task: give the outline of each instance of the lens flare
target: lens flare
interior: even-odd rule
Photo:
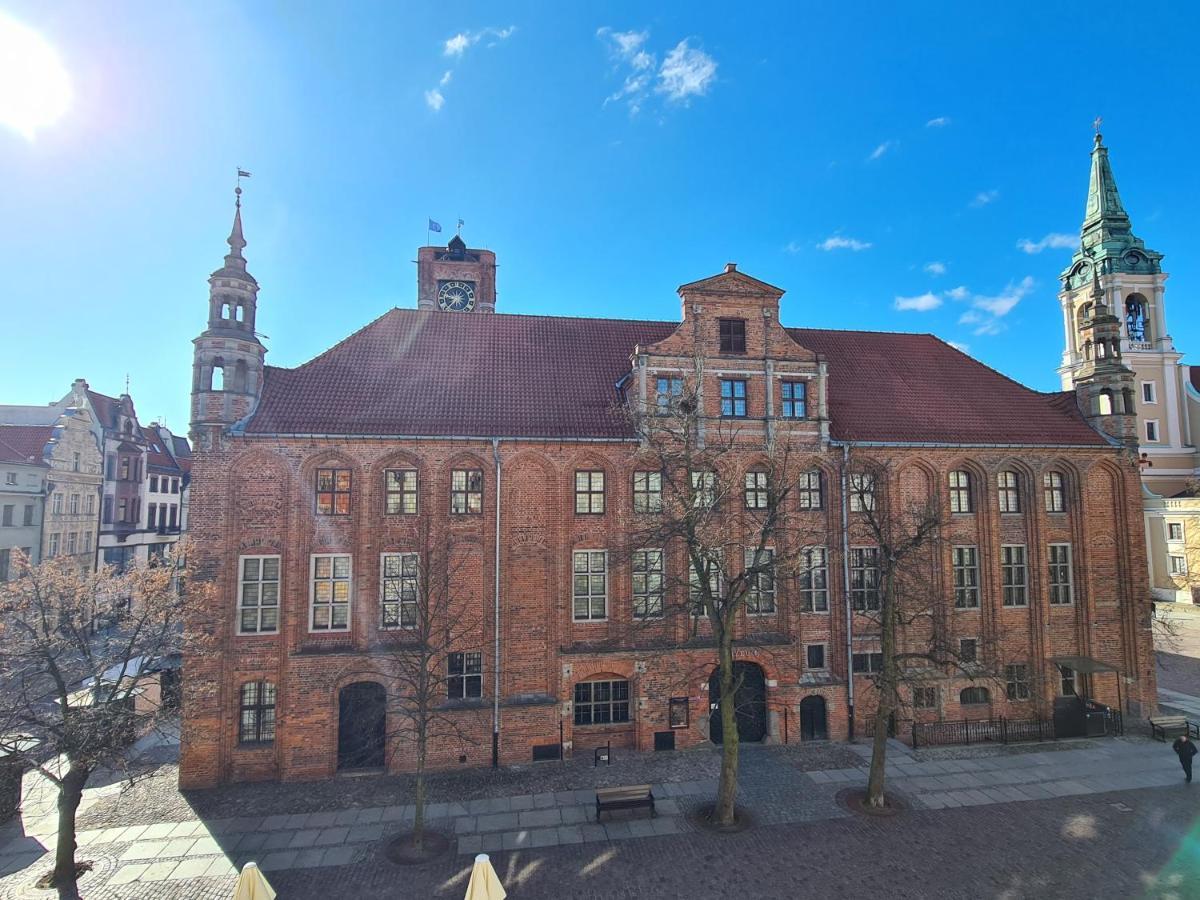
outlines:
[[[56,51],[39,33],[0,12],[0,126],[6,126],[32,142],[37,132],[62,118],[70,105],[71,95],[70,78]]]

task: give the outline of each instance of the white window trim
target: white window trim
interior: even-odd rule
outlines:
[[[1187,556],[1176,554],[1169,554],[1168,560],[1169,562],[1169,574],[1173,576],[1186,576],[1188,573]],[[1175,568],[1173,561],[1177,559],[1182,562],[1182,567],[1178,569]]]
[[[658,573],[660,577],[659,589],[657,593],[659,602],[659,612],[655,615],[647,615],[639,616],[636,612],[636,604],[640,596],[634,592],[633,583],[636,574],[633,567],[632,557],[630,562],[631,616],[635,621],[648,621],[661,620],[665,617],[666,577],[666,557],[665,548],[659,547],[640,547],[635,549],[633,553],[658,553],[660,566]],[[650,594],[641,595],[642,600],[648,598]],[[574,615],[574,608],[572,603],[572,612]],[[607,573],[607,558],[606,560],[606,575]],[[572,560],[572,575],[574,573]],[[574,596],[572,591],[572,601]]]
[[[1142,388],[1141,401],[1146,404],[1150,404],[1157,405],[1157,387],[1156,382],[1152,381],[1141,381]],[[1146,387],[1150,386],[1150,398],[1146,399]]]
[[[611,570],[609,563],[609,554],[607,548],[573,548],[570,571],[571,577],[571,598],[572,620],[573,624],[590,624],[605,623],[609,620],[610,604]],[[605,582],[604,598],[605,616],[597,618],[579,618],[575,616],[574,602],[575,598],[574,587],[574,577],[576,573],[574,567],[574,556],[578,553],[603,553]],[[589,588],[589,614],[590,610],[591,593]],[[589,576],[591,575],[589,560]]]
[[[310,554],[308,622],[308,632],[314,634],[341,634],[351,632],[355,591],[354,584],[353,555],[345,552],[315,553]],[[330,628],[314,629],[315,595],[315,573],[317,560],[321,558],[337,558],[346,557],[349,561],[349,573],[348,577],[349,593],[347,600],[347,620],[345,628]]]
[[[800,615],[816,615],[827,616],[831,614],[832,603],[831,590],[829,578],[829,553],[826,545],[807,545],[801,548],[801,552],[806,554],[810,551],[818,550],[822,552],[823,565],[821,567],[825,572],[825,609],[821,610],[804,608],[804,589],[798,585],[796,589]]]
[[[1145,440],[1149,443],[1161,443],[1161,432],[1159,428],[1159,421],[1156,419],[1147,419],[1145,422]],[[1149,435],[1152,425],[1155,437],[1151,438]]]
[[[416,602],[420,603],[420,555],[414,551],[386,551],[380,553],[379,570],[379,627],[381,631],[410,631],[415,630],[417,626],[404,626],[403,624],[389,625],[384,624],[384,603],[385,567],[386,559],[390,557],[401,557],[401,564],[403,568],[403,557],[408,556],[416,557],[417,563],[417,590],[418,594]],[[404,600],[398,600],[401,614],[399,618],[402,623]]]
[[[1166,535],[1166,542],[1174,544],[1180,544],[1185,542],[1186,538],[1186,531],[1185,524],[1181,522],[1168,521],[1164,523]],[[1179,526],[1181,536],[1177,538],[1171,538],[1171,532],[1172,526]]]
[[[768,617],[777,615],[779,602],[778,585],[777,575],[773,575],[773,589],[771,593],[774,609],[769,612],[750,612],[749,604],[753,587],[748,585],[744,602],[747,616],[758,618]],[[753,555],[757,547],[746,547],[743,551],[743,568],[753,564],[747,561],[747,557]],[[763,552],[769,554],[773,564],[777,557],[774,546],[762,547]]]
[[[1064,542],[1053,542],[1048,545],[1047,560],[1047,565],[1051,565],[1049,548],[1058,547],[1065,547],[1067,551],[1067,588],[1070,600],[1066,603],[1057,603],[1051,602],[1052,587],[1048,578],[1047,587],[1048,591],[1047,606],[1056,607],[1074,606],[1076,602],[1076,597],[1074,588],[1073,557],[1072,544]]]
[[[282,604],[282,585],[283,575],[282,558],[280,554],[250,554],[238,556],[236,577],[237,591],[236,614],[236,631],[237,635],[253,636],[276,635],[280,633]],[[259,560],[261,569],[261,560],[276,559],[280,561],[278,585],[279,591],[277,606],[277,627],[272,631],[242,631],[244,560]],[[261,626],[261,596],[258,611],[258,620]],[[262,583],[261,578],[258,583]]]

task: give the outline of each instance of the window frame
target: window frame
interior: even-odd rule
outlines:
[[[1000,548],[1000,560],[1002,595],[1002,606],[1006,608],[1021,608],[1029,606],[1029,581],[1027,544],[1002,544]],[[1020,581],[1016,580],[1019,573]]]
[[[744,487],[743,492],[744,508],[748,510],[764,510],[768,508],[770,496],[769,483],[769,473],[762,470],[751,470],[744,473]]]
[[[240,685],[239,694],[238,746],[266,745],[273,744],[277,735],[277,686],[266,678],[245,682]],[[246,712],[251,712],[253,724],[253,737],[246,737],[247,729]],[[252,688],[254,696],[251,703],[247,704],[247,688]],[[269,737],[262,736],[269,730]]]
[[[483,699],[483,651],[454,651],[447,654],[446,666],[447,676],[446,681],[447,701],[468,702]],[[478,693],[472,693],[472,685],[477,685]]]
[[[851,607],[853,612],[865,613],[881,611],[881,599],[879,595],[879,548],[874,546],[851,547],[849,563]],[[866,559],[869,553],[870,563],[860,562]],[[867,573],[873,573],[873,577],[868,580]]]
[[[1159,420],[1155,419],[1147,419],[1145,422],[1145,440],[1149,443],[1161,443],[1161,432],[1159,428]],[[1150,435],[1153,431],[1153,436]]]
[[[689,477],[692,494],[692,508],[696,509],[700,508],[711,510],[716,506],[717,499],[716,492],[717,487],[716,472],[710,469],[703,470],[690,470]]]
[[[683,397],[684,378],[678,377],[655,375],[655,410],[658,415],[667,415],[674,409]]]
[[[815,672],[829,672],[829,665],[828,642],[805,643],[805,670]],[[820,665],[813,665],[811,655],[811,651],[816,648],[820,648]]]
[[[973,665],[978,664],[978,653],[979,649],[977,637],[959,637],[959,649],[958,656],[959,662]],[[966,654],[964,645],[968,643],[971,645],[971,651],[969,656]]]
[[[719,396],[722,418],[748,418],[747,387],[747,380],[743,378],[720,378]]]
[[[1152,381],[1142,381],[1141,384],[1142,403],[1150,405],[1157,405],[1157,389],[1156,382]]]
[[[800,473],[797,490],[799,508],[804,511],[824,510],[824,483],[823,470],[816,468]],[[812,484],[815,475],[815,488]],[[816,500],[815,506],[813,502],[814,496]]]
[[[720,317],[718,321],[719,352],[723,354],[731,354],[742,355],[746,354],[747,339],[746,330],[747,320],[743,318]]]
[[[335,517],[349,517],[352,513],[353,469],[331,467],[318,467],[314,472],[314,513],[317,515]],[[330,474],[330,487],[326,490],[321,490],[322,476],[326,473]],[[322,496],[328,496],[328,511],[322,510]],[[345,497],[345,511],[338,511],[339,500]],[[347,485],[344,489],[340,486],[342,473],[346,476]]]
[[[959,706],[990,706],[992,701],[990,692],[985,686],[977,685],[971,685],[960,690],[959,695]],[[971,700],[963,700],[969,691],[971,694]],[[975,699],[981,695],[984,699]]]
[[[419,626],[420,554],[413,551],[384,551],[380,553],[379,588],[380,629],[384,631],[402,631],[415,629]],[[399,574],[388,575],[388,563],[392,560],[399,560]],[[388,609],[395,606],[395,624],[388,624]],[[396,590],[395,599],[388,599],[388,587],[394,581]],[[406,581],[411,580],[412,598],[405,600]],[[405,624],[405,612],[409,606],[412,611],[412,624]],[[412,575],[405,575],[405,563],[412,561]]]
[[[575,507],[574,511],[576,515],[604,515],[606,511],[606,470],[589,470],[575,470],[574,477],[574,489]],[[580,476],[584,476],[586,483],[581,491]],[[583,498],[585,509],[580,509],[580,503]],[[599,509],[594,508],[599,497]],[[599,479],[599,490],[596,485],[597,475]]]
[[[611,678],[596,678],[576,682],[572,687],[572,722],[575,727],[589,728],[594,726],[607,727],[632,723],[633,704],[632,687],[629,679]],[[595,710],[599,707],[607,707],[607,720],[596,721]],[[596,685],[604,685],[608,696],[603,699],[596,699]],[[581,710],[588,710],[588,722],[580,721]],[[581,688],[586,687],[588,696],[586,700],[581,699]],[[617,698],[618,685],[623,687],[624,698]],[[623,707],[623,717],[618,717],[617,712]]]
[[[1048,572],[1048,604],[1054,606],[1069,606],[1074,604],[1073,553],[1071,544],[1066,542],[1054,542],[1048,544],[1047,560]],[[1055,560],[1055,550],[1065,550],[1065,560]],[[1066,581],[1056,580],[1056,574],[1065,573]],[[1061,599],[1064,592],[1067,599]]]
[[[1005,664],[1005,685],[1006,699],[1012,702],[1028,701],[1031,697],[1029,666],[1025,663]]]
[[[883,667],[883,652],[876,650],[851,652],[851,669],[853,675],[870,675],[879,673]],[[859,661],[866,659],[866,665],[860,668]]]
[[[1188,573],[1188,568],[1186,556],[1175,554],[1168,554],[1169,570],[1168,574],[1172,576],[1186,576]]]
[[[665,553],[663,548],[638,548],[631,553],[631,581],[632,615],[635,620],[647,620],[662,619],[664,615],[664,599]],[[655,575],[657,575],[657,589],[649,587]],[[653,567],[651,554],[656,555],[657,567]],[[639,603],[643,605],[639,614]],[[639,590],[639,576],[642,580]],[[655,607],[658,612],[650,612]]]
[[[1054,514],[1067,512],[1066,491],[1066,478],[1062,472],[1054,470],[1043,473],[1043,491],[1045,512]]]
[[[384,488],[384,516],[418,515],[420,511],[419,493],[420,489],[420,477],[418,468],[406,467],[385,469],[383,474]],[[395,488],[392,484],[392,475],[399,475],[399,486]],[[398,500],[397,509],[392,509],[392,499]],[[408,499],[411,499],[411,509],[406,508]],[[412,485],[408,486],[408,475],[411,475]]]
[[[354,592],[353,555],[345,552],[310,553],[309,582],[309,603],[308,632],[312,634],[342,634],[351,632],[352,623]],[[323,626],[316,626],[317,594],[317,562],[322,559],[330,559],[330,576],[321,581],[327,581],[332,585],[343,582],[347,583],[346,612],[346,623],[344,627],[332,627],[334,608],[340,603],[335,599],[336,587],[331,587],[329,601],[321,601],[321,606],[329,606],[329,625]],[[342,558],[348,560],[348,568],[345,578],[336,578],[336,560]]]
[[[450,471],[449,510],[450,515],[483,515],[483,497],[485,484],[482,468],[457,468]],[[472,476],[478,476],[478,490],[471,490]],[[476,498],[478,508],[472,509],[471,499]],[[462,488],[456,487],[460,474],[462,478]],[[461,498],[462,509],[456,509],[457,501]]]
[[[758,617],[771,616],[777,614],[777,580],[774,569],[776,553],[774,547],[764,547],[761,552],[767,555],[766,565],[770,566],[769,570],[750,577],[744,602],[747,615]],[[753,558],[758,548],[746,547],[743,554],[744,565],[749,568],[754,566]],[[759,579],[768,579],[768,584],[765,588]],[[763,610],[764,604],[770,607]]]
[[[1166,540],[1170,543],[1181,543],[1185,542],[1186,536],[1185,526],[1183,522],[1175,522],[1169,521],[1165,523],[1166,527]],[[1176,528],[1178,531],[1178,536],[1174,536]]]
[[[663,507],[662,488],[662,472],[657,470],[637,470],[632,473],[632,509],[635,514],[645,515],[661,513]],[[652,478],[657,480],[657,489],[650,489]],[[639,498],[643,498],[644,508],[639,508]],[[644,485],[639,489],[639,477]],[[657,498],[656,502],[652,502],[652,498]]]
[[[952,550],[952,573],[954,589],[954,610],[966,610],[979,609],[982,602],[979,566],[979,554],[977,545],[953,545]]]
[[[723,550],[719,548],[704,550],[706,558],[715,565],[710,566],[709,577],[709,593],[716,598],[720,598],[724,596],[725,580],[725,562]],[[700,597],[701,573],[697,570],[689,553],[687,562],[688,576],[688,599],[692,617],[697,618],[708,613],[700,606]]]
[[[998,511],[1002,514],[1021,514],[1022,506],[1020,493],[1021,483],[1021,476],[1019,472],[1009,469],[998,471],[996,477]],[[1010,479],[1012,483],[1007,483]]]
[[[937,686],[923,686],[919,685],[913,687],[913,694],[912,705],[913,709],[939,709],[939,692]]]
[[[577,548],[572,550],[572,622],[582,624],[608,621],[609,616],[609,557],[607,549],[597,548]],[[603,578],[603,592],[598,595],[593,591],[593,578],[598,575]],[[588,607],[588,616],[579,616],[577,609],[577,605],[581,597],[585,599]],[[603,569],[595,572],[592,568],[594,554],[602,555]],[[593,615],[594,601],[597,596],[603,601],[603,611],[601,615]],[[577,580],[581,575],[587,578],[588,591],[579,593]],[[583,570],[577,569],[579,556],[586,556],[587,567]]]
[[[858,472],[849,474],[847,485],[849,490],[849,512],[870,512],[876,509],[876,493],[877,485],[875,474],[870,472]]]
[[[973,514],[972,482],[971,473],[967,470],[958,469],[948,472],[948,485],[950,508],[951,514]]]
[[[808,418],[807,413],[808,400],[807,395],[807,380],[782,379],[780,383],[780,418],[788,420],[803,420]],[[797,387],[799,391],[799,398],[796,397]],[[799,408],[799,413],[795,412]]]
[[[827,615],[830,611],[830,598],[828,568],[828,551],[826,546],[812,546],[801,549],[802,567],[797,576],[799,580],[798,586],[800,597],[800,612],[805,613]],[[821,554],[819,566],[813,563],[813,556],[817,553]],[[820,585],[815,585],[813,575],[820,572]]]

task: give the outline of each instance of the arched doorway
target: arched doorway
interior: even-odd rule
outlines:
[[[818,695],[811,695],[802,700],[800,706],[800,715],[801,741],[828,740],[826,704],[825,699]]]
[[[734,678],[738,685],[734,700],[739,739],[743,742],[760,742],[765,738],[767,731],[766,681],[763,669],[756,664],[744,661],[734,661]],[[710,705],[710,740],[717,745],[723,743],[722,723],[719,705],[720,697],[720,670],[714,670],[709,681]]]
[[[358,682],[343,687],[339,692],[338,769],[382,768],[385,764],[386,730],[386,692],[382,685],[374,682]]]

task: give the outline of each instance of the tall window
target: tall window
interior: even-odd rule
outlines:
[[[482,652],[460,652],[448,654],[448,668],[447,691],[449,700],[477,699],[482,697]]]
[[[240,695],[239,742],[244,744],[251,743],[271,743],[275,737],[276,713],[276,689],[274,684],[268,681],[257,681],[242,684]]]
[[[679,404],[683,391],[683,380],[679,378],[657,377],[656,382],[655,406],[659,414],[666,414]]]
[[[743,417],[747,416],[746,397],[746,381],[738,379],[722,379],[720,383],[721,415],[725,417]]]
[[[151,475],[149,481],[149,488],[150,492],[158,492],[158,476],[154,475]],[[166,480],[164,477],[164,483]]]
[[[978,608],[980,604],[977,548],[958,546],[952,549],[955,598],[955,609]]]
[[[783,381],[781,385],[782,411],[781,418],[802,419],[806,417],[806,383],[797,381]]]
[[[774,560],[775,553],[773,549],[765,548],[758,552],[756,566],[756,550],[752,548],[744,548],[744,564],[747,569],[755,567],[761,570],[751,575],[746,600],[746,611],[752,615],[768,615],[776,612]]]
[[[1003,594],[1003,605],[1007,607],[1022,607],[1028,604],[1028,596],[1026,550],[1025,545],[1002,545],[1001,550],[1001,563]]]
[[[689,474],[691,479],[693,508],[710,508],[716,503],[716,474],[711,471],[694,471]]]
[[[607,618],[607,550],[586,550],[573,552],[573,618],[577,621],[600,620]]]
[[[480,514],[482,510],[483,470],[475,470],[454,469],[451,474],[451,500],[450,513],[455,514]]]
[[[963,663],[975,663],[977,659],[978,640],[974,638],[964,638],[959,640],[959,661]]]
[[[7,548],[0,549],[0,583],[5,582],[9,580],[11,560],[11,550]]]
[[[638,471],[633,473],[633,512],[638,513],[655,513],[662,511],[662,476],[660,472],[652,471]]]
[[[1049,544],[1049,573],[1050,593],[1049,600],[1050,604],[1063,605],[1073,603],[1073,591],[1071,565],[1071,546],[1067,544]]]
[[[1186,575],[1188,571],[1186,557],[1178,555],[1169,555],[1169,571],[1171,575]]]
[[[850,510],[856,512],[871,511],[875,509],[875,478],[873,474],[865,473],[854,473],[849,476],[849,487],[850,491],[849,504]]]
[[[628,722],[630,717],[629,682],[625,680],[613,680],[611,681],[593,681],[576,683],[574,690],[574,724],[579,725],[606,724]]]
[[[850,548],[850,581],[852,608],[858,611],[876,611],[880,610],[878,555],[878,548],[872,547]]]
[[[239,629],[240,633],[273,633],[278,630],[279,608],[280,557],[276,556],[244,556],[240,558],[239,591],[238,595]]]
[[[1060,668],[1060,690],[1062,696],[1074,696],[1076,693],[1076,680],[1075,671],[1069,667],[1064,666]]]
[[[633,616],[638,619],[657,618],[663,616],[663,551],[659,549],[635,550],[632,555],[632,580]]]
[[[418,471],[414,469],[394,469],[385,471],[385,514],[390,515],[404,514],[409,515],[418,513]]]
[[[1017,473],[1012,471],[1002,471],[997,474],[998,504],[1000,513],[1017,513],[1021,512],[1019,489],[1019,477]]]
[[[57,492],[52,495],[52,513],[56,515],[61,515],[63,512],[63,494]]]
[[[703,570],[698,570],[693,562],[689,562],[689,601],[692,607],[692,615],[699,616],[706,614],[702,589],[703,579]],[[704,560],[707,567],[709,595],[715,599],[721,595],[721,555],[719,550],[703,551]]]
[[[91,494],[86,495],[85,508],[85,513],[88,515],[94,515],[95,511],[95,495]]]
[[[23,525],[28,526],[35,524],[34,523],[35,506],[31,504],[25,504],[23,511]],[[92,509],[88,509],[89,513],[93,511]],[[89,500],[93,499],[89,494]]]
[[[1058,472],[1048,472],[1043,475],[1045,510],[1049,512],[1063,512],[1065,508],[1065,499],[1064,476]]]
[[[1158,420],[1147,420],[1145,424],[1146,441],[1151,442],[1159,442],[1159,435]]]
[[[5,504],[0,511],[0,525],[7,527],[13,526],[14,520],[15,504]]]
[[[352,474],[350,469],[323,468],[316,471],[316,513],[323,515],[350,515],[350,509]]]
[[[1006,690],[1008,700],[1027,700],[1030,696],[1030,690],[1028,670],[1028,666],[1024,664],[1010,664],[1005,666]]]
[[[113,520],[113,496],[107,495],[103,498],[102,511],[102,524],[112,524]]]
[[[952,513],[968,513],[972,512],[970,472],[958,470],[949,473],[950,507]]]
[[[72,455],[72,471],[76,472],[80,471],[81,458],[81,454],[78,452],[74,452]]]
[[[746,509],[766,509],[768,505],[768,473],[764,472],[753,471],[745,473],[744,498],[744,504]]]
[[[148,527],[153,530],[157,524],[157,514],[158,506],[155,502],[148,505]]]
[[[77,533],[73,531],[66,534],[66,549],[65,551],[67,555],[74,555],[77,551]]]
[[[80,495],[77,493],[72,493],[69,498],[68,507],[68,512],[73,515],[80,513]]]
[[[60,533],[56,532],[50,534],[49,537],[47,556],[50,558],[56,557],[59,553],[60,545]]]
[[[799,575],[799,587],[802,612],[828,612],[829,606],[828,575],[826,549],[822,546],[803,549],[801,556],[801,567]]]
[[[812,470],[799,475],[798,492],[799,507],[806,510],[819,509],[823,508],[822,485],[822,479],[820,470]]]
[[[601,471],[575,471],[575,514],[603,514],[605,510],[605,473]]]
[[[383,553],[381,557],[381,604],[383,628],[415,628],[418,623],[418,555],[414,553]]]
[[[314,554],[312,558],[311,583],[311,606],[310,631],[339,631],[348,630],[348,624],[351,589],[351,559],[350,555]]]
[[[746,347],[746,333],[745,329],[746,323],[744,319],[731,319],[721,318],[719,322],[720,352],[725,353],[745,353]]]

